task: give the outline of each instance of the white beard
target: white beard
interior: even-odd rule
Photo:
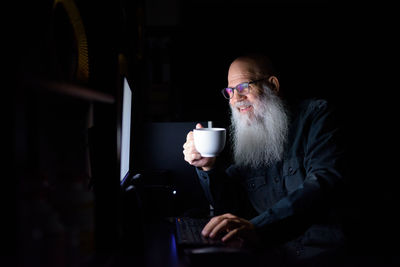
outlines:
[[[262,96],[254,103],[253,108],[254,114],[241,114],[236,107],[240,105],[250,105],[248,101],[237,103],[235,108],[231,106],[231,139],[233,146],[234,160],[236,165],[241,166],[247,166],[255,168],[263,166],[268,166],[282,159],[288,132],[288,117],[287,112],[282,100],[277,96],[267,87],[266,94]]]

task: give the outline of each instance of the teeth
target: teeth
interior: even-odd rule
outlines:
[[[235,105],[236,108],[240,111],[245,111],[251,107],[252,107],[252,104],[250,102],[246,101],[240,101],[242,102],[237,102]]]

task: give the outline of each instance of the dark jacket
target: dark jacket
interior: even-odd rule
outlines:
[[[345,240],[342,233],[338,208],[342,196],[341,191],[344,185],[343,164],[343,151],[341,143],[342,137],[333,111],[325,100],[310,99],[302,102],[290,111],[291,117],[290,128],[283,160],[268,167],[256,169],[240,167],[233,165],[227,167],[219,166],[208,172],[196,169],[202,186],[209,201],[214,207],[217,214],[228,212],[246,218],[254,224],[259,234],[264,237],[265,244],[272,245],[288,245],[297,256],[303,253],[307,254],[306,247],[317,248],[317,254],[320,248],[324,248],[341,246]]]

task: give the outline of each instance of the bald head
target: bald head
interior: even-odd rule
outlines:
[[[271,62],[267,57],[260,55],[247,55],[239,57],[232,62],[229,69],[228,76],[228,82],[230,86],[234,86],[239,83],[247,80],[255,80],[259,79],[273,75],[275,76],[275,72]]]
[[[276,73],[274,68],[270,60],[266,56],[260,55],[254,54],[256,55],[248,55],[239,57],[232,62],[229,69],[228,74],[228,87],[234,88],[237,85],[241,83],[246,82],[258,80],[265,78],[267,78],[267,84],[270,89],[276,94],[280,94],[280,87],[278,78],[276,77]],[[263,89],[259,87],[254,91],[260,94],[264,93]]]

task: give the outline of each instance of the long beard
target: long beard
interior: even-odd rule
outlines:
[[[268,166],[282,159],[288,132],[288,117],[286,109],[281,99],[268,89],[266,94],[262,96],[254,103],[253,110],[254,114],[241,114],[236,107],[231,107],[231,139],[233,146],[233,153],[235,164],[239,166],[247,166],[255,168],[263,166]],[[251,104],[247,102],[237,103],[239,105],[248,105]]]

